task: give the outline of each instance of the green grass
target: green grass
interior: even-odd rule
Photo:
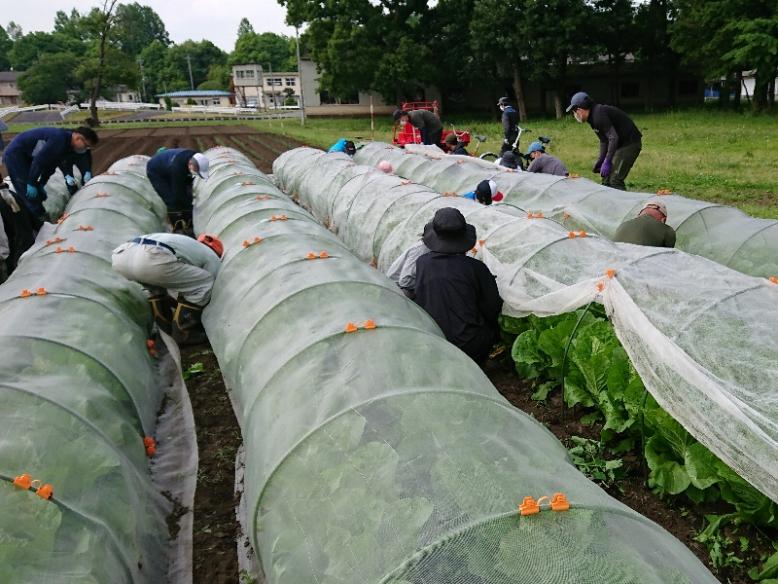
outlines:
[[[735,206],[754,216],[778,218],[778,116],[712,112],[700,110],[652,114],[635,114],[633,118],[643,134],[643,150],[628,179],[628,189],[637,191],[654,192],[660,189],[668,189],[688,197]],[[549,151],[560,157],[572,172],[594,179],[598,177],[590,172],[598,153],[598,140],[587,124],[579,125],[569,115],[565,120],[531,119],[522,126],[532,130],[522,137],[523,149],[540,134],[553,138]],[[303,129],[297,120],[254,121],[247,124],[265,131],[283,134],[319,147],[329,146],[341,137],[390,141],[392,136],[390,120],[385,116],[376,121],[375,131],[371,131],[369,118],[309,119]],[[499,120],[456,118],[443,117],[448,127],[452,121],[458,129],[469,128],[473,133],[486,135],[488,139],[481,147],[480,152],[499,149],[501,138]]]

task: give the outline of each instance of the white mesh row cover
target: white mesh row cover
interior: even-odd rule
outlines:
[[[611,240],[622,221],[636,217],[647,200],[658,198],[655,194],[619,191],[584,178],[571,178],[542,174],[512,171],[473,157],[447,155],[435,146],[409,145],[402,149],[384,143],[372,142],[359,149],[354,158],[358,163],[374,167],[381,160],[391,161],[395,173],[441,192],[465,193],[474,190],[480,180],[493,179],[505,196],[505,202],[516,205],[529,212],[540,212],[574,230],[583,229]],[[710,259],[747,274],[766,277],[778,276],[778,221],[751,217],[735,208],[673,195],[660,197],[668,209],[668,222],[677,232],[677,248]]]
[[[237,410],[246,449],[245,489],[251,538],[270,584],[454,584],[633,583],[716,582],[685,546],[655,524],[613,499],[575,469],[561,444],[543,426],[505,401],[476,364],[443,338],[434,322],[380,273],[358,259],[341,242],[283,194],[236,150],[210,149],[211,177],[196,186],[195,226],[198,233],[216,233],[227,251],[203,320]],[[542,496],[566,492],[572,510],[520,517],[516,506],[525,495]],[[359,328],[347,333],[348,322]]]
[[[160,230],[166,209],[147,181],[122,171],[119,163],[113,172],[98,176],[71,199],[61,223],[47,226],[14,272],[0,288],[0,401],[0,582],[154,583],[166,582],[168,531],[165,519],[172,506],[153,484],[143,438],[153,435],[162,394],[157,363],[149,354],[146,343],[151,324],[148,307],[140,286],[124,279],[111,269],[111,251],[121,242],[143,233]],[[25,473],[54,487],[54,498],[49,501],[11,485],[15,476]]]
[[[595,300],[605,305],[618,337],[645,384],[658,403],[703,444],[769,498],[778,502],[778,315],[778,286],[766,279],[747,276],[699,256],[673,250],[613,243],[599,237],[571,237],[567,230],[552,220],[528,218],[528,214],[508,204],[487,207],[460,197],[445,197],[427,187],[379,172],[373,167],[356,165],[343,154],[327,154],[309,147],[284,152],[274,163],[274,174],[283,189],[291,193],[321,221],[327,223],[362,260],[377,260],[377,267],[385,272],[396,257],[417,240],[437,209],[449,206],[457,207],[478,230],[478,255],[496,276],[506,314],[517,316],[533,313],[542,316],[566,313]]]

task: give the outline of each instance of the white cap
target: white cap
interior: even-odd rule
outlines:
[[[195,153],[192,158],[193,158],[197,164],[198,168],[198,174],[203,180],[207,180],[209,176],[209,160],[204,154],[200,153]]]

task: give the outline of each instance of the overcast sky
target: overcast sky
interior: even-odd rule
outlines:
[[[233,50],[240,18],[247,17],[257,32],[272,32],[293,36],[295,30],[285,25],[285,9],[275,0],[137,0],[140,4],[150,6],[160,15],[173,41],[179,43],[188,39],[198,40],[207,39],[226,51]],[[0,0],[0,24],[5,27],[11,20],[20,25],[25,33],[32,31],[52,31],[56,12],[62,10],[69,13],[74,7],[82,13],[103,3],[98,0]],[[129,3],[134,0],[125,0]]]

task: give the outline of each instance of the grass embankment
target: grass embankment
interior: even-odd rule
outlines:
[[[688,197],[735,206],[754,216],[778,218],[778,116],[696,111],[684,111],[671,113],[637,114],[633,118],[643,134],[643,151],[628,179],[629,190],[651,192],[667,188]],[[390,141],[392,136],[391,119],[376,119],[375,131],[371,131],[369,118],[309,119],[303,128],[297,119],[251,121],[246,124],[264,131],[288,135],[315,146],[327,147],[341,137]],[[591,167],[598,154],[598,139],[587,125],[579,125],[569,115],[565,120],[533,119],[521,125],[531,130],[521,138],[523,150],[540,134],[553,139],[549,151],[561,158],[572,172],[593,178]],[[469,128],[472,133],[485,135],[489,139],[480,147],[480,152],[499,150],[501,139],[501,127],[498,120],[473,119],[443,116],[448,128],[452,122],[459,129]]]

